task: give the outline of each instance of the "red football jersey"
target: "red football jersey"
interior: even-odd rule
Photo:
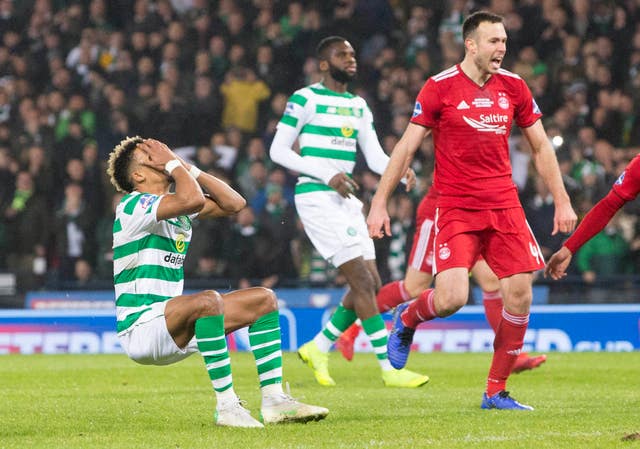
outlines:
[[[637,155],[626,167],[625,169],[614,184],[612,188],[620,197],[626,201],[630,201],[636,198],[640,192],[640,155]]]
[[[438,196],[436,189],[431,186],[419,204],[416,211],[416,222],[418,226],[426,219],[433,220],[435,216],[436,205]]]
[[[476,209],[496,209],[520,206],[516,186],[512,180],[508,143],[508,139],[513,123],[522,128],[530,127],[542,116],[526,83],[517,75],[500,68],[482,87],[476,84],[456,65],[428,79],[418,95],[411,122],[432,129],[435,151],[434,188],[439,192],[438,207],[450,207]]]

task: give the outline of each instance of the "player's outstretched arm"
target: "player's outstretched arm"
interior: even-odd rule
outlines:
[[[372,201],[370,211],[367,218],[367,224],[370,237],[375,238],[382,238],[385,234],[390,236],[391,232],[390,221],[387,210],[387,203],[390,196],[402,177],[406,173],[415,153],[422,141],[428,134],[430,130],[419,125],[409,123],[402,137],[394,147],[388,164],[382,175],[381,179]]]
[[[550,277],[555,280],[558,280],[566,276],[566,270],[572,258],[572,253],[567,247],[563,246],[560,250],[553,254],[550,259],[547,263],[544,273],[545,277]]]
[[[572,208],[570,199],[565,189],[556,156],[540,120],[538,120],[531,126],[521,130],[529,142],[531,147],[533,160],[537,170],[540,175],[553,196],[555,208],[554,223],[552,236],[559,232],[566,233],[572,232],[577,223],[577,216]]]

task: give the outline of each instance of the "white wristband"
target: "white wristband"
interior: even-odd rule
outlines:
[[[182,165],[180,161],[176,159],[172,159],[166,163],[164,168],[167,173],[171,174],[174,169]]]
[[[199,168],[192,164],[190,169],[189,172],[191,176],[195,179],[197,179],[199,175],[200,175],[202,171]]]

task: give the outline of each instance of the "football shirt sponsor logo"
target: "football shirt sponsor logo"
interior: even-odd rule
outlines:
[[[459,110],[470,109],[470,106],[465,102],[467,101],[463,100],[458,104],[457,109]]]
[[[478,120],[464,116],[462,118],[468,125],[480,132],[492,132],[498,135],[506,134],[506,124],[508,123],[509,119],[507,115],[493,114],[481,114]]]
[[[178,267],[183,265],[185,259],[184,255],[169,253],[167,253],[164,258],[163,260],[166,262]]]
[[[622,185],[623,182],[625,177],[626,171],[623,171],[622,173],[615,182],[615,185]]]
[[[487,98],[477,98],[472,101],[473,106],[477,108],[487,108],[492,107],[494,103],[491,99]]]
[[[356,141],[352,139],[340,137],[333,137],[330,141],[332,145],[341,146],[351,148],[356,146]]]

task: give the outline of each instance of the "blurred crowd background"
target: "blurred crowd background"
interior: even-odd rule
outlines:
[[[390,152],[407,124],[415,98],[426,79],[463,59],[461,25],[465,15],[482,8],[505,16],[509,41],[504,67],[524,77],[541,109],[576,211],[581,217],[604,195],[640,147],[640,1],[570,0],[425,0],[421,1],[347,0],[84,0],[0,0],[0,271],[16,274],[19,292],[36,289],[111,288],[113,209],[119,200],[104,172],[109,151],[125,136],[138,135],[160,139],[182,155],[234,186],[247,198],[249,207],[230,219],[198,223],[185,265],[185,277],[210,287],[341,285],[343,281],[317,254],[303,232],[292,203],[295,174],[274,165],[267,156],[270,143],[289,96],[298,88],[320,80],[314,55],[318,40],[335,33],[349,39],[358,53],[359,77],[349,90],[365,98],[373,111],[378,136],[386,152]],[[576,256],[571,270],[574,277],[587,284],[616,278],[618,283],[633,282],[640,272],[640,223],[637,219],[638,203],[632,202]],[[410,245],[415,206],[431,183],[433,148],[429,138],[422,146],[413,166],[421,181],[410,195],[399,190],[390,203],[394,237],[377,242],[378,264],[384,281],[402,278]],[[557,250],[566,236],[551,236],[553,209],[551,198],[531,167],[527,145],[515,128],[511,138],[514,174],[531,225],[546,256]],[[355,173],[365,205],[374,192],[378,179],[360,159]]]

